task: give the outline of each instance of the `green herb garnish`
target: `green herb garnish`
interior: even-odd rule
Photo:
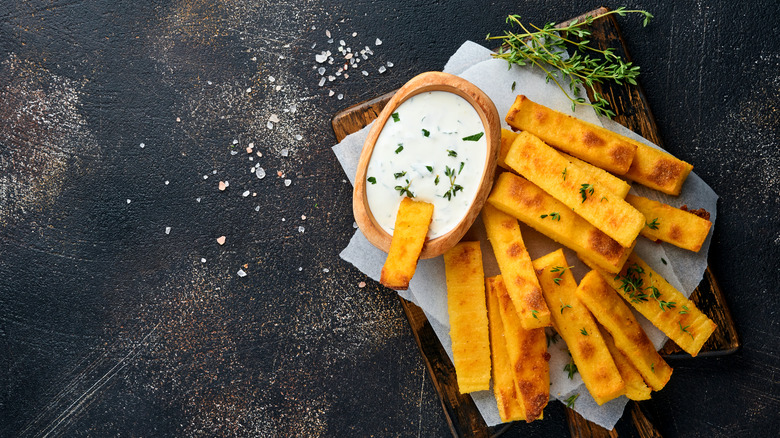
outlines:
[[[564,181],[566,180],[567,174],[567,168],[563,168],[565,169],[562,172],[562,176]]]
[[[456,175],[455,170],[448,167],[450,166],[445,166],[445,176],[449,177],[450,187],[446,193],[442,197],[446,198],[449,202],[453,196],[456,196],[457,192],[463,190],[462,186],[455,183]]]
[[[465,137],[461,140],[466,141],[478,141],[484,134],[484,132],[480,132],[480,133]]]
[[[431,166],[425,166],[428,171],[432,173],[433,171],[433,167]]]
[[[391,114],[393,115],[391,115],[394,122],[399,122],[400,120],[399,113],[397,112],[393,113]]]
[[[409,188],[411,183],[409,179],[405,179],[406,184],[405,186],[397,185],[394,189],[399,191],[399,196],[403,196],[405,195],[410,198],[414,198],[415,197],[413,193]]]
[[[538,310],[533,309],[535,310],[531,310],[532,316],[534,319],[538,319],[537,313],[538,315]]]
[[[439,175],[436,175],[434,182],[435,185],[438,185],[440,180]]]
[[[453,150],[449,150],[449,149],[447,150],[448,156],[453,157],[457,157],[457,152]]]
[[[561,221],[560,220],[560,214],[556,212],[553,212],[549,214],[544,214],[539,217],[543,219],[549,217],[553,220]]]
[[[376,184],[376,178],[372,176],[370,177],[368,177],[367,180],[369,182],[372,184]]]
[[[572,358],[569,363],[564,366],[564,371],[568,372],[567,373],[567,377],[571,380],[578,371],[577,365],[574,363],[573,358]]]
[[[690,335],[692,339],[694,339],[693,335],[688,331],[688,327],[689,329],[690,325],[688,325],[684,327],[682,326],[681,322],[678,321],[678,324],[682,332],[689,334],[689,337]]]
[[[560,313],[563,314],[563,311],[567,308],[572,308],[572,306],[568,304],[564,305],[561,305],[560,309]],[[558,284],[557,282],[556,284]]]
[[[503,41],[499,51],[494,57],[506,60],[509,64],[526,65],[534,65],[545,72],[547,81],[553,81],[571,102],[573,111],[578,105],[592,106],[598,115],[615,117],[614,111],[610,110],[608,101],[595,89],[594,85],[609,81],[613,81],[618,84],[625,82],[636,86],[636,79],[640,73],[640,68],[614,54],[613,49],[600,50],[589,45],[591,32],[589,28],[595,19],[614,14],[622,16],[631,13],[644,14],[643,26],[647,25],[654,15],[642,10],[631,10],[621,7],[596,16],[590,16],[580,20],[575,19],[564,26],[556,27],[554,23],[547,23],[541,28],[530,23],[531,31],[522,23],[520,15],[509,15],[506,20],[508,24],[521,27],[522,31],[517,33],[508,30],[499,36],[487,36],[487,39]],[[581,94],[580,86],[589,88],[595,97],[590,104]],[[569,80],[569,92],[564,88],[565,78]],[[569,47],[573,49],[566,54]],[[573,37],[580,38],[576,42]]]
[[[430,132],[428,130],[424,129],[422,129],[422,133],[424,137],[428,137],[430,136]]]
[[[395,173],[394,174],[395,179],[397,179],[406,175],[406,171],[404,171]]]
[[[565,401],[565,403],[567,407],[571,408],[573,407],[575,402],[578,398],[579,397],[579,393],[578,393],[568,397]]]
[[[404,148],[403,144],[399,144],[397,149],[395,151],[396,154],[400,153]]]
[[[590,184],[581,184],[581,186],[579,190],[579,194],[580,192],[582,198],[582,202],[584,203],[588,196],[592,196],[594,193],[594,189],[592,185]]]
[[[580,331],[580,333],[584,335],[584,336],[588,336],[588,334],[585,328],[582,328]]]
[[[654,218],[650,223],[645,222],[647,223],[644,225],[653,230],[657,230],[660,223],[658,218]]]

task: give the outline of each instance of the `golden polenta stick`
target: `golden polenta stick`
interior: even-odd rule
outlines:
[[[504,161],[504,159],[507,154],[512,143],[518,134],[510,130],[504,129],[502,127],[501,134],[501,139],[499,157],[497,161],[497,165],[507,170],[513,170],[509,167],[508,167]]]
[[[660,356],[629,308],[616,292],[602,277],[598,271],[591,270],[581,281],[576,291],[576,296],[593,314],[604,328],[611,334],[617,348],[628,358],[650,387],[657,391],[665,386],[672,374],[672,369]]]
[[[600,326],[600,330],[606,344],[625,383],[626,387],[626,397],[632,400],[646,400],[651,398],[651,388],[647,386],[642,376],[627,357],[614,345],[614,340],[607,330]]]
[[[507,289],[515,307],[523,327],[529,329],[550,326],[550,312],[547,307],[529,255],[526,249],[518,223],[517,219],[487,204],[483,207],[482,216],[486,230]]]
[[[541,417],[543,409],[549,400],[549,362],[550,356],[547,352],[546,337],[543,327],[529,330],[524,329],[521,324],[501,276],[496,276],[493,285],[493,290],[498,298],[499,308],[504,329],[507,351],[514,374],[515,385],[525,411],[526,422],[530,422]]]
[[[407,289],[410,281],[415,272],[418,260],[432,219],[433,209],[433,204],[417,201],[404,197],[399,207],[389,253],[381,272],[380,283],[389,288],[403,290]]]
[[[512,144],[504,161],[507,165],[560,201],[594,226],[625,247],[631,246],[644,225],[644,216],[621,198],[613,194],[580,167],[572,165],[569,161],[537,137],[525,131],[519,134]]]
[[[481,252],[479,242],[461,242],[444,254],[450,334],[458,386],[462,394],[489,389],[491,366],[489,340],[489,333],[486,304],[484,276]]]
[[[620,270],[631,251],[631,248],[625,248],[576,214],[559,201],[532,183],[521,177],[505,171],[497,178],[488,200],[489,204],[511,215],[552,239],[576,251],[585,255],[601,268],[608,272],[616,273]]]
[[[622,176],[653,189],[675,196],[679,195],[683,184],[692,170],[692,165],[669,154],[646,145],[629,139],[631,143],[637,146],[636,153],[628,171]]]
[[[507,350],[504,328],[500,313],[500,308],[496,291],[496,284],[498,280],[494,277],[488,277],[486,281],[486,289],[489,325],[490,329],[490,341],[492,356],[493,389],[498,409],[502,422],[525,420],[525,411],[515,385],[513,369],[511,365]]]
[[[623,174],[627,172],[634,158],[637,146],[624,137],[603,128],[559,112],[533,102],[523,95],[519,95],[511,107],[506,117],[506,122],[514,128],[533,134],[552,146],[604,169],[617,174]]]
[[[559,151],[560,154],[574,165],[579,167],[589,175],[593,180],[598,182],[619,197],[624,199],[630,188],[630,184],[602,169],[573,156]],[[512,131],[506,129],[502,129],[501,138],[501,147],[498,160],[498,165],[507,170],[513,171],[505,162],[504,160],[512,143],[518,134]]]
[[[600,272],[603,278],[627,301],[638,311],[686,352],[695,357],[703,345],[718,326],[697,308],[694,303],[677,290],[634,253],[632,252],[618,276],[604,272]]]
[[[623,180],[600,168],[571,155],[567,154],[563,152],[559,152],[561,155],[575,165],[579,166],[584,171],[595,181],[599,182],[605,188],[620,198],[625,198],[629,191],[631,186]]]
[[[561,248],[538,259],[533,262],[549,307],[557,310],[552,313],[553,324],[556,330],[566,343],[583,381],[594,400],[600,405],[625,393],[625,384],[603,339],[591,312],[574,296],[577,285]]]
[[[652,240],[660,240],[691,251],[698,252],[707,236],[712,225],[710,221],[687,211],[659,202],[635,195],[627,195],[626,200],[646,217],[646,226],[641,230],[642,235]]]

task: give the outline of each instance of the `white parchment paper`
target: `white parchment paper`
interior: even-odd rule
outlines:
[[[579,107],[572,113],[570,102],[554,84],[546,83],[543,72],[532,68],[514,66],[510,69],[505,61],[492,58],[491,51],[473,42],[466,42],[449,60],[443,71],[458,75],[476,85],[493,100],[502,119],[503,127],[508,128],[503,120],[517,94],[524,94],[533,101],[593,123],[657,148],[654,144],[615,122],[597,116],[592,109]],[[707,266],[707,254],[711,239],[712,229],[700,252],[693,253],[665,243],[658,244],[640,237],[635,250],[637,254],[676,288],[688,297],[699,283]],[[612,429],[621,416],[628,400],[623,396],[599,407],[587,391],[578,374],[569,380],[563,368],[570,360],[564,340],[549,346],[550,359],[551,397],[562,401],[577,392],[580,396],[572,407],[585,418],[608,429]],[[452,360],[443,257],[420,261],[408,291],[398,291],[400,295],[421,307],[448,354]],[[704,208],[711,213],[711,222],[715,223],[717,195],[704,181],[692,172],[684,185],[680,196],[675,198],[636,184],[631,188],[633,193],[676,206],[686,204],[692,208]],[[371,245],[358,229],[340,256],[377,282],[387,254]],[[370,126],[346,138],[332,149],[353,185],[358,159]],[[521,222],[521,230],[530,255],[533,260],[559,248],[561,246]],[[484,266],[486,276],[498,275],[499,271],[483,225],[478,218],[467,235],[467,240],[480,240],[482,249]],[[482,391],[470,394],[487,424],[493,425],[501,423],[492,391]],[[656,347],[660,348],[666,340],[665,336],[643,317],[637,314],[639,321]],[[578,260],[575,253],[564,248],[568,262],[576,267],[572,270],[578,282],[589,269]]]

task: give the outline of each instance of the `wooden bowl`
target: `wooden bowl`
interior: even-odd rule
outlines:
[[[482,208],[491,189],[500,147],[501,130],[499,117],[495,105],[484,92],[466,80],[450,74],[439,72],[427,72],[414,77],[398,90],[381,112],[371,128],[364,144],[358,164],[353,195],[353,211],[356,222],[367,239],[375,246],[388,253],[392,237],[379,225],[370,210],[366,193],[366,173],[377,139],[391,115],[404,101],[418,94],[431,91],[444,91],[453,93],[463,98],[472,105],[478,114],[485,129],[486,149],[487,156],[478,189],[471,205],[462,219],[452,230],[436,238],[427,240],[423,246],[420,259],[432,258],[442,254],[457,244],[473,223]]]

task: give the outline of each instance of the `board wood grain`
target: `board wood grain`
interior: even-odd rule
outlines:
[[[427,368],[441,401],[451,431],[455,437],[483,437],[499,435],[510,426],[487,427],[469,396],[460,394],[457,388],[453,366],[421,309],[412,303],[399,298],[409,322]],[[740,341],[723,293],[712,270],[708,267],[701,282],[690,297],[702,311],[718,324],[718,328],[700,350],[699,356],[718,356],[736,352],[740,346]],[[613,120],[663,147],[658,128],[648,104],[644,91],[640,85],[599,84],[597,89],[609,102],[616,115]],[[377,117],[394,93],[394,91],[350,107],[336,114],[332,120],[333,129],[338,141],[368,125]],[[608,16],[593,21],[592,27],[591,44],[601,49],[612,48],[616,54],[630,61],[630,56],[614,16]],[[572,438],[617,437],[617,431],[609,431],[586,420],[574,411],[567,409],[567,420]],[[629,415],[634,435],[648,438],[661,436],[641,410],[639,403],[630,402],[623,416]],[[665,358],[680,358],[691,357],[669,340],[660,352]],[[600,8],[572,19],[603,14],[608,9]]]

